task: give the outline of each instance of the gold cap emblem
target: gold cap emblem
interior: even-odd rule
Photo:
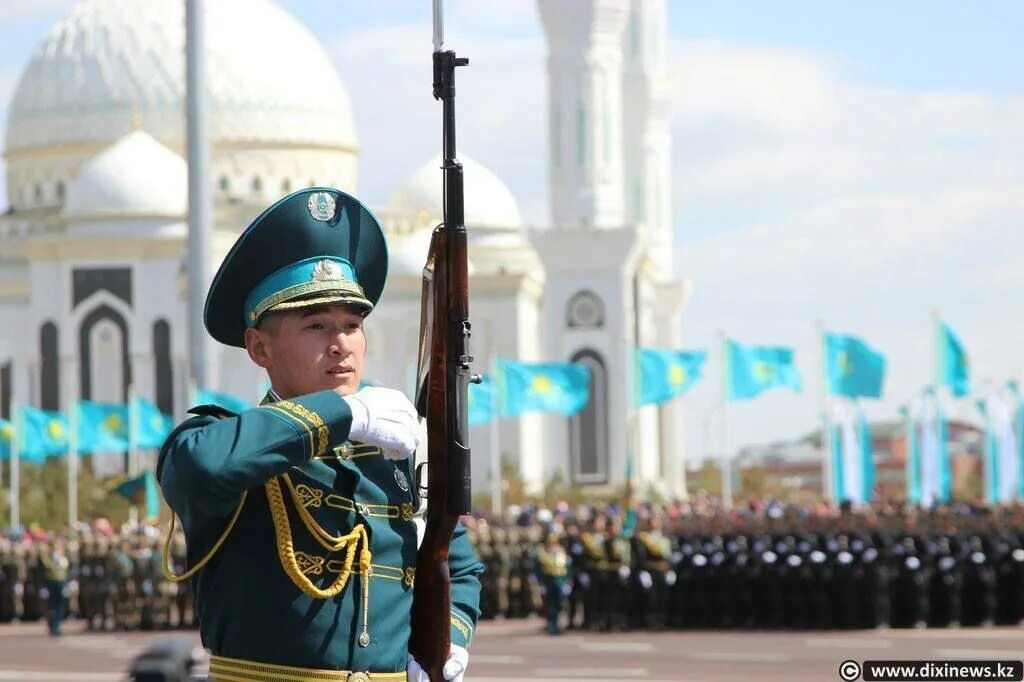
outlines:
[[[308,200],[308,209],[312,217],[316,220],[326,222],[334,218],[336,210],[336,204],[333,196],[326,192],[316,192],[311,194]]]
[[[339,281],[344,279],[343,273],[339,265],[333,261],[326,259],[319,261],[313,269],[311,277],[312,281],[328,282],[333,281]]]

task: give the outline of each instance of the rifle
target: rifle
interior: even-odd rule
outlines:
[[[423,275],[416,406],[427,425],[427,501],[425,533],[419,550],[411,620],[410,652],[433,682],[443,682],[442,670],[450,652],[450,596],[449,547],[459,517],[470,512],[470,450],[468,446],[468,384],[481,378],[470,375],[468,300],[468,270],[467,237],[464,219],[463,170],[456,157],[454,68],[468,64],[468,60],[443,49],[442,0],[434,0],[433,96],[443,103],[443,175],[444,222],[434,229]],[[422,463],[417,471],[416,489],[421,489]]]

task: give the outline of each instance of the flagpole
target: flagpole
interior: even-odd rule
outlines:
[[[500,449],[500,421],[498,411],[498,393],[495,379],[497,370],[497,356],[496,349],[492,348],[490,356],[491,360],[490,372],[491,380],[491,426],[490,430],[491,470],[491,491],[492,513],[496,519],[501,517],[502,509],[502,479]]]
[[[731,461],[728,452],[727,437],[728,433],[727,422],[730,373],[730,366],[728,340],[724,330],[720,330],[719,334],[722,352],[722,404],[721,427],[721,444],[722,448],[721,459],[722,495],[723,504],[726,509],[731,509],[733,504],[732,473]]]
[[[828,409],[828,387],[829,383],[827,341],[825,325],[819,318],[816,322],[816,328],[819,341],[819,347],[821,358],[821,371],[819,375],[820,388],[819,393],[819,407],[821,415],[822,425],[821,445],[822,449],[822,488],[823,498],[828,501],[835,501],[835,494],[833,480],[834,474],[832,463],[830,420]]]
[[[16,398],[12,398],[12,415],[14,422],[11,449],[10,494],[11,530],[15,532],[20,524],[20,452],[24,431],[24,422],[22,410]]]
[[[137,430],[135,410],[136,406],[135,391],[133,383],[128,385],[128,418],[129,478],[136,478],[139,474],[139,454],[137,444]],[[130,518],[133,523],[137,524],[139,519],[138,505],[133,503],[130,508]]]
[[[75,397],[70,402],[69,427],[70,427],[67,468],[68,484],[68,511],[69,529],[73,529],[78,519],[78,463],[79,402]]]

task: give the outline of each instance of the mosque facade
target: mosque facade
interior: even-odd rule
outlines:
[[[592,368],[591,403],[577,416],[533,414],[476,427],[471,432],[475,489],[488,490],[496,455],[506,459],[535,490],[553,477],[595,488],[622,486],[630,456],[636,477],[668,494],[684,491],[682,416],[678,402],[636,409],[631,404],[633,346],[679,347],[688,286],[674,274],[665,12],[664,0],[538,0],[548,51],[550,226],[526,230],[515,197],[494,173],[464,153],[474,355],[478,371],[489,372],[497,357],[534,361],[576,361]],[[24,71],[11,101],[6,132],[7,210],[0,218],[0,415],[9,416],[13,402],[64,411],[77,399],[124,403],[132,392],[151,399],[165,412],[183,417],[190,401],[188,316],[187,273],[187,171],[185,151],[184,3],[174,0],[82,0],[44,39]],[[327,184],[358,195],[358,139],[348,94],[339,74],[311,32],[270,0],[220,0],[207,4],[209,25],[232,25],[231,31],[207,31],[210,172],[214,201],[211,263],[216,267],[241,230],[273,200],[302,187]],[[411,390],[418,335],[421,274],[431,229],[442,219],[439,159],[433,158],[396,186],[386,206],[373,206],[389,239],[390,275],[380,306],[366,322],[370,345],[365,375],[376,384]],[[240,349],[220,347],[212,362],[211,389],[257,400],[267,380]]]

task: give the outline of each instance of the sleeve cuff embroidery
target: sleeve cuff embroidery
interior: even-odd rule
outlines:
[[[307,461],[326,453],[329,440],[329,429],[319,415],[303,406],[289,401],[279,401],[275,403],[264,405],[259,409],[269,409],[288,418],[292,422],[300,426],[308,435],[310,446],[310,455]]]
[[[472,622],[467,617],[452,609],[451,614],[451,625],[464,637],[467,647],[472,638],[474,629]]]

